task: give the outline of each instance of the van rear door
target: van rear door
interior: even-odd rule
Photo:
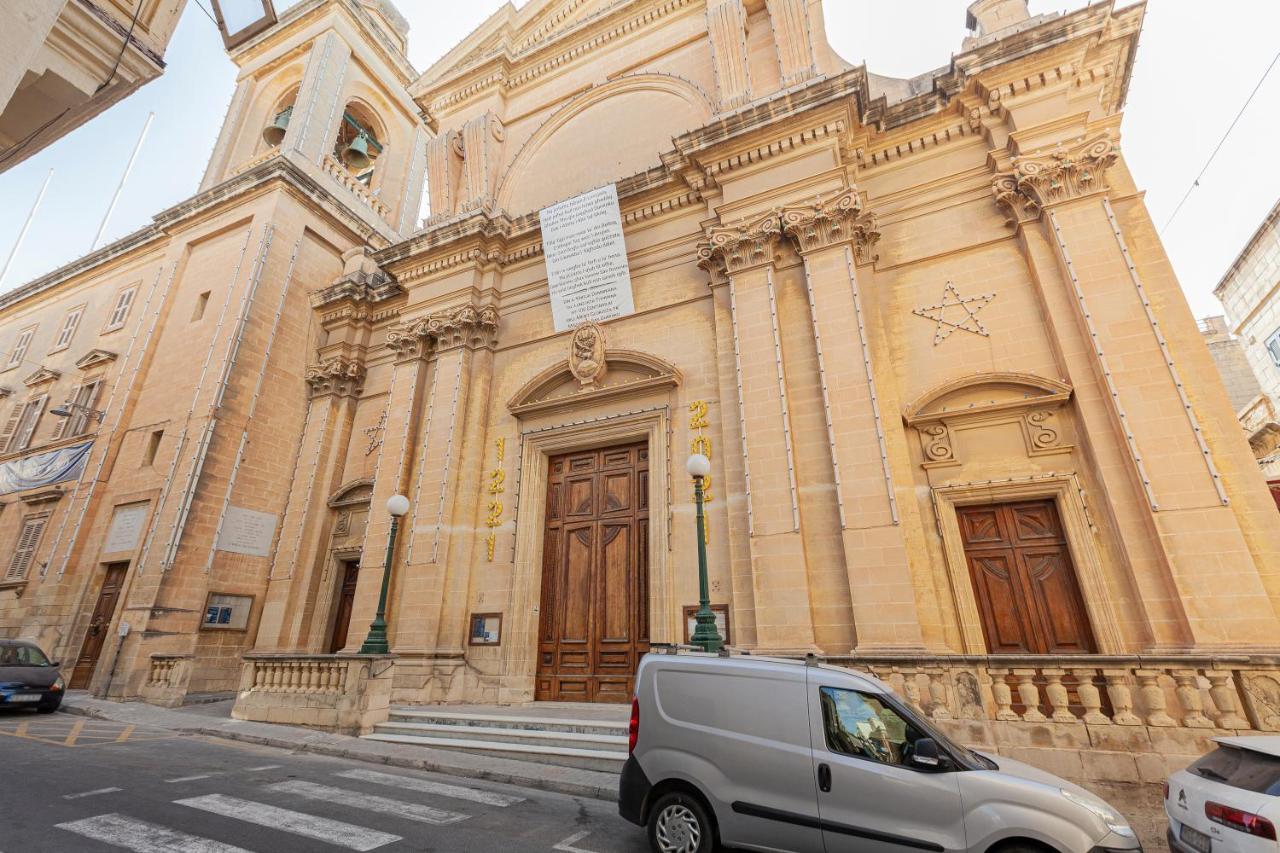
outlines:
[[[808,694],[815,777],[818,785],[819,816],[826,853],[902,853],[913,850],[953,853],[966,850],[963,810],[956,771],[932,770],[912,765],[913,742],[922,734],[908,711],[901,711],[879,691],[860,688],[849,675],[809,666]]]

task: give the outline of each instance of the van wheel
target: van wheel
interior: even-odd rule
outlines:
[[[672,792],[661,797],[652,808],[648,828],[651,850],[655,853],[711,853],[715,846],[712,824],[702,804],[694,798],[684,793]]]

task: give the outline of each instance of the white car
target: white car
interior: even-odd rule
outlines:
[[[1183,770],[1171,775],[1165,785],[1165,809],[1169,819],[1168,844],[1174,853],[1250,853],[1280,850],[1277,838],[1277,826],[1280,822],[1280,736],[1217,737],[1218,748],[1202,757]]]

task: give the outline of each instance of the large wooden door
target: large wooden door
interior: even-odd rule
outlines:
[[[636,667],[649,646],[648,591],[648,444],[644,443],[556,456],[550,462],[541,598],[536,700],[623,702],[630,701]]]
[[[1052,500],[1027,502],[964,507],[957,510],[966,556],[990,654],[1077,654],[1097,651],[1056,505]]]
[[[342,562],[343,575],[336,602],[335,618],[328,651],[332,654],[340,651],[346,646],[359,573],[359,560],[348,560]]]
[[[72,689],[87,688],[92,678],[119,601],[129,563],[115,563],[107,565],[104,579],[83,645],[75,664],[70,685]]]

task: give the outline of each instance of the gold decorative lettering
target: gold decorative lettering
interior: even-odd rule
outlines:
[[[490,563],[494,561],[496,546],[496,528],[502,525],[504,506],[500,500],[495,498],[488,501],[485,522],[490,531],[486,538],[486,546],[487,558]],[[497,495],[504,492],[506,475],[502,467],[505,457],[505,436],[495,440],[496,467],[485,474],[487,481],[486,491],[491,495]]]

